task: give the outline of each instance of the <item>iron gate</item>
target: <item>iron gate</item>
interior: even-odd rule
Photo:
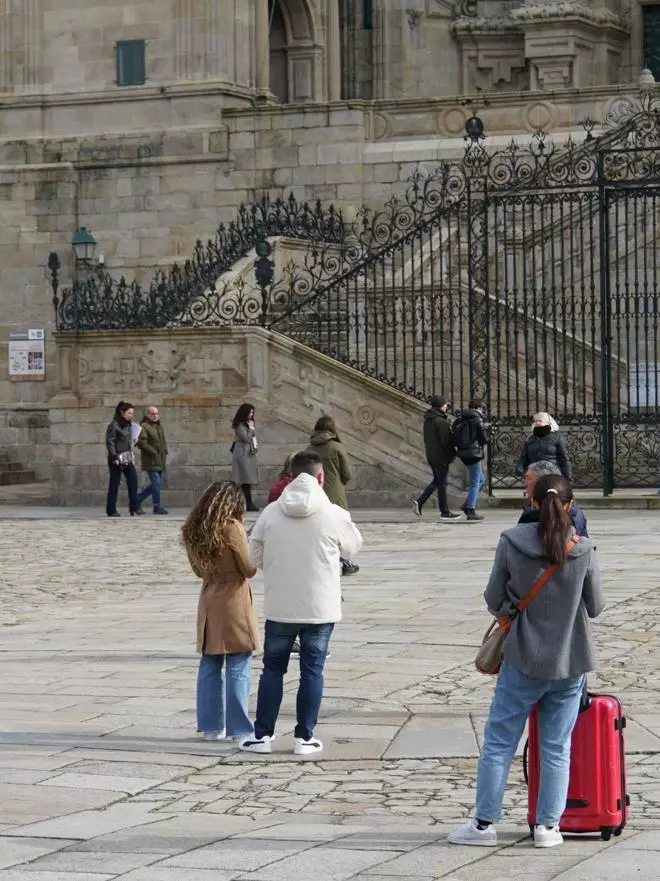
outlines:
[[[393,196],[379,212],[363,207],[351,224],[336,210],[265,199],[241,211],[237,220],[205,245],[199,241],[192,260],[165,273],[159,272],[148,287],[112,278],[102,269],[77,282],[58,299],[56,269],[52,277],[58,330],[93,330],[258,324],[275,330],[421,400],[440,392],[459,409],[473,396],[484,397],[495,427],[489,467],[490,489],[516,485],[516,463],[536,410],[551,411],[565,433],[578,487],[602,487],[607,495],[616,487],[647,487],[660,485],[658,294],[660,211],[660,115],[648,94],[639,105],[625,99],[598,139],[586,123],[586,138],[556,143],[542,134],[493,151],[485,144],[481,119],[469,118],[463,159],[415,171],[401,196]],[[280,254],[276,279],[266,240],[275,235],[308,241],[303,258],[298,248],[288,263]],[[259,255],[255,283],[242,278],[220,286],[215,281],[255,246]]]
[[[607,495],[616,487],[651,487],[660,482],[660,438],[658,434],[658,375],[660,368],[658,337],[658,225],[660,221],[660,147],[647,141],[646,131],[633,127],[626,134],[625,143],[602,141],[556,149],[539,136],[525,156],[514,151],[489,161],[481,202],[476,205],[478,244],[473,255],[474,277],[484,290],[482,358],[476,362],[475,388],[481,389],[495,420],[496,430],[491,451],[491,487],[509,486],[534,411],[547,410],[553,414],[565,433],[578,486],[601,487]]]

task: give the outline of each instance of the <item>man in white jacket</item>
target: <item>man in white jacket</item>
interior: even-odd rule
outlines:
[[[297,722],[294,735],[294,754],[307,755],[323,750],[322,743],[313,737],[323,693],[323,670],[334,625],[341,620],[341,557],[349,558],[358,552],[362,544],[362,537],[352,522],[349,512],[331,503],[323,490],[323,469],[321,459],[314,453],[303,452],[293,458],[291,468],[294,479],[277,501],[268,506],[257,521],[250,537],[250,553],[253,563],[264,571],[264,593],[265,631],[263,670],[259,685],[254,736],[241,743],[241,749],[257,753],[269,753],[283,694],[283,680],[296,636],[300,642],[300,680],[297,698]]]

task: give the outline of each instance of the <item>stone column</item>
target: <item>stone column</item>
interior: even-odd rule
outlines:
[[[0,0],[0,94],[12,91],[13,83],[13,37],[12,14],[10,7],[10,0]]]
[[[16,7],[14,23],[15,27],[13,34],[13,49],[16,54],[15,59],[14,84],[16,91],[33,92],[40,90],[40,75],[42,55],[41,46],[42,29],[41,22],[41,0],[22,0]]]
[[[326,45],[328,80],[328,100],[333,102],[341,100],[341,48],[339,6],[338,0],[327,0]]]
[[[268,0],[256,0],[256,19],[255,23],[256,45],[256,64],[255,81],[256,89],[260,92],[269,92],[270,80],[270,72],[269,19]]]

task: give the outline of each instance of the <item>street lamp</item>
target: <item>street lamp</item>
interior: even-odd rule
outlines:
[[[76,261],[76,263],[86,266],[90,265],[93,259],[97,242],[85,226],[80,226],[74,235],[72,241],[72,245]]]

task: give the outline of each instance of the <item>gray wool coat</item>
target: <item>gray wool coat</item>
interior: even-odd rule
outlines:
[[[504,643],[503,655],[505,660],[529,677],[542,680],[557,680],[577,677],[597,668],[597,659],[590,621],[601,613],[605,604],[599,569],[591,540],[583,537],[570,552],[567,561],[559,567],[526,609],[515,617]],[[538,538],[538,523],[519,524],[503,532],[497,547],[493,568],[484,596],[489,610],[496,617],[513,615],[516,605],[526,594],[548,565]]]
[[[255,437],[255,430],[241,424],[234,429],[235,439],[232,455],[232,465],[231,480],[240,485],[246,484],[254,485],[259,483],[257,458],[257,454],[253,447],[252,441]]]

